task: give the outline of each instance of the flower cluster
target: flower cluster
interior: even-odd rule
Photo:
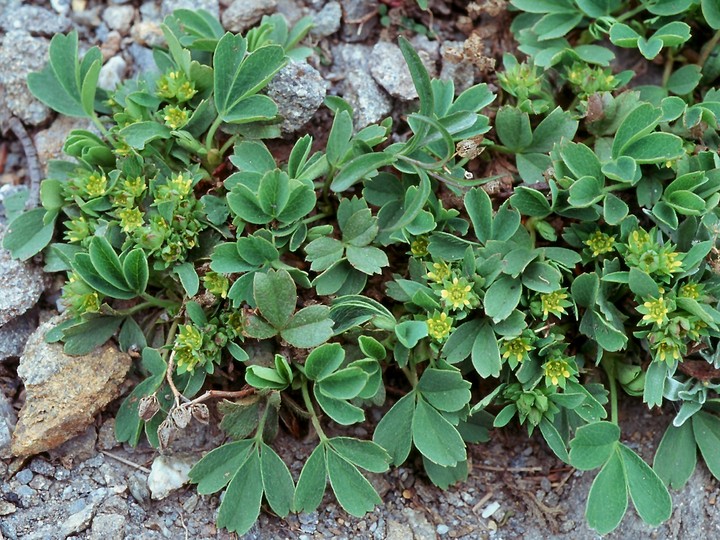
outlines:
[[[611,252],[614,250],[615,240],[615,236],[611,236],[599,230],[597,230],[589,236],[584,242],[588,247],[593,257],[597,257]]]
[[[631,267],[635,267],[649,275],[657,277],[666,283],[674,273],[682,272],[682,254],[676,252],[671,244],[660,245],[657,241],[653,239],[656,235],[654,230],[649,233],[643,229],[638,229],[631,232],[623,247],[625,262]]]
[[[428,335],[438,342],[443,342],[450,334],[452,329],[453,319],[448,317],[447,313],[435,311],[426,321],[428,329]]]
[[[567,290],[563,288],[551,293],[540,294],[540,307],[542,314],[543,320],[547,320],[548,316],[552,314],[559,317],[560,316],[567,313],[565,309],[566,307],[570,307],[572,303],[566,299],[568,298]]]
[[[619,78],[613,75],[611,69],[598,66],[592,67],[588,64],[575,62],[571,67],[567,68],[566,77],[577,96],[584,98],[595,93],[612,91],[623,83]]]

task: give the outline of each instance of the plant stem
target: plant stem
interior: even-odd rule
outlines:
[[[91,120],[96,127],[98,128],[101,133],[112,145],[117,144],[115,140],[99,119],[96,114],[91,115]]]
[[[319,213],[304,219],[301,222],[305,224],[309,224],[316,221],[329,217],[331,214],[320,212],[322,213]]]
[[[222,118],[218,115],[215,120],[209,129],[206,136],[205,145],[208,152],[212,149],[212,145],[216,131],[222,123]]]
[[[177,307],[177,302],[169,300],[163,300],[155,298],[147,293],[142,293],[141,297],[146,300],[147,303],[151,305],[163,308],[173,308]]]
[[[314,428],[320,439],[321,443],[324,443],[329,439],[324,432],[318,418],[311,400],[308,389],[308,381],[304,380],[301,386],[302,394],[305,406],[310,414],[311,421]]]
[[[608,377],[610,395],[611,417],[611,422],[618,426],[618,404],[617,387],[615,375],[615,360],[603,354],[603,357],[601,361],[604,369]]]
[[[418,382],[417,373],[413,370],[412,370],[407,367],[402,367],[404,368],[401,368],[403,372],[406,376],[408,380],[414,388],[417,386]]]
[[[223,145],[220,149],[219,152],[221,156],[224,156],[225,152],[233,145],[239,136],[238,134],[231,136]]]
[[[637,7],[633,9],[615,18],[617,22],[622,22],[629,19],[633,17],[638,13],[646,9],[645,4],[641,2]]]
[[[669,50],[667,58],[665,63],[663,75],[662,80],[662,87],[666,87],[670,77],[672,74],[672,70],[674,63],[674,56],[673,52]]]
[[[709,56],[715,48],[720,40],[720,30],[718,30],[708,42],[702,47],[700,55],[698,59],[697,64],[702,68],[706,62]]]

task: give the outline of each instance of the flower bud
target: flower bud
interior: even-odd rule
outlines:
[[[189,408],[181,405],[181,406],[174,408],[171,413],[170,416],[173,422],[177,428],[182,429],[186,428],[190,421],[191,417],[191,412]]]
[[[148,421],[152,419],[159,410],[160,406],[159,402],[155,394],[151,394],[153,395],[146,396],[141,399],[138,406],[138,414],[140,418],[144,421]]]
[[[208,407],[204,404],[194,404],[191,408],[192,416],[199,422],[203,424],[209,424],[209,411]]]

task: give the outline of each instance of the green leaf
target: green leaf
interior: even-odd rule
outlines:
[[[242,535],[248,531],[256,521],[259,515],[263,492],[263,481],[259,453],[254,449],[244,464],[240,467],[228,486],[217,516],[217,526]]]
[[[627,48],[636,46],[641,36],[629,26],[625,24],[616,22],[610,29],[609,37],[612,43],[618,46]]]
[[[502,144],[510,150],[514,152],[520,152],[532,143],[532,131],[528,114],[514,107],[504,106],[498,110],[496,117],[496,130]]]
[[[261,443],[260,448],[260,456],[263,488],[268,502],[273,511],[281,517],[287,516],[293,507],[293,502],[295,487],[292,477],[285,463],[274,450],[265,443]]]
[[[654,107],[648,103],[643,103],[632,110],[625,118],[620,125],[613,141],[612,150],[612,156],[615,160],[622,155],[626,154],[625,150],[628,145],[653,131],[658,124],[662,116],[662,111]]]
[[[152,121],[141,121],[129,125],[121,129],[119,133],[123,138],[126,144],[132,148],[139,150],[143,150],[148,143],[160,139],[169,139],[171,136],[171,129],[165,125]]]
[[[584,425],[577,429],[575,437],[570,443],[570,463],[575,467],[581,470],[590,470],[598,467],[608,460],[615,449],[620,435],[620,430],[618,426],[612,423],[603,421]]]
[[[617,225],[629,214],[629,207],[622,199],[611,193],[606,193],[605,196],[603,206],[603,213],[605,221],[610,225]]]
[[[653,36],[648,40],[642,37],[638,40],[637,45],[639,50],[644,57],[649,60],[653,60],[660,52],[663,46],[663,41],[658,38]]]
[[[606,163],[602,168],[602,173],[610,179],[620,182],[634,183],[640,180],[641,172],[634,159],[627,156],[619,156],[616,160]]]
[[[708,468],[715,478],[720,478],[720,454],[717,449],[720,448],[720,420],[715,416],[704,411],[700,411],[692,416],[692,425],[695,439],[705,462]]]
[[[410,320],[399,323],[395,328],[395,333],[398,339],[403,345],[409,349],[415,347],[420,340],[428,336],[428,327],[426,321],[417,321]]]
[[[625,513],[628,505],[627,480],[622,460],[614,442],[610,453],[605,464],[593,482],[588,496],[586,514],[588,525],[600,534],[606,534],[617,528]]]
[[[345,352],[341,345],[337,343],[332,343],[319,346],[310,353],[305,361],[304,370],[308,379],[313,380],[320,380],[328,376],[339,368],[342,364],[345,356]]]
[[[142,249],[137,248],[132,250],[127,254],[123,263],[123,275],[131,290],[138,295],[145,293],[149,278],[149,269],[146,255]]]
[[[510,204],[522,214],[531,217],[543,218],[548,216],[552,211],[549,203],[542,193],[534,189],[522,186],[515,187],[514,193],[510,198]]]
[[[664,484],[678,490],[683,488],[694,471],[697,463],[697,450],[692,421],[687,421],[678,427],[670,424],[665,432],[654,456],[653,468]]]
[[[590,148],[583,144],[567,143],[560,148],[560,154],[563,158],[563,162],[577,178],[589,176],[598,179],[602,178],[601,166],[598,157]]]
[[[381,446],[374,442],[365,440],[361,440],[349,437],[333,437],[329,442],[338,455],[355,465],[371,472],[380,473],[387,471],[389,467],[390,456]]]
[[[397,401],[389,411],[382,417],[373,434],[373,440],[387,451],[392,459],[392,464],[399,466],[406,460],[412,447],[413,435],[413,421],[415,410],[415,402],[416,396],[415,392],[410,392]]]
[[[630,157],[640,164],[648,164],[665,162],[676,159],[684,155],[683,140],[679,137],[670,133],[663,133],[657,132],[648,135],[627,145],[623,151],[625,155]]]
[[[240,172],[251,172],[258,173],[262,175],[275,169],[277,165],[272,155],[264,144],[259,141],[243,140],[235,144],[230,160],[237,168]]]
[[[318,387],[321,392],[328,397],[340,400],[346,400],[355,398],[364,388],[368,380],[368,376],[365,371],[357,367],[348,367],[334,372],[323,378],[318,381]]]
[[[311,264],[311,269],[320,272],[325,271],[341,259],[344,252],[343,243],[336,239],[328,237],[320,237],[310,242],[305,248],[307,255],[307,259]]]
[[[313,451],[303,467],[296,487],[293,506],[295,511],[309,513],[315,510],[321,504],[326,487],[327,480],[326,471],[326,446],[322,442]]]
[[[509,277],[502,277],[491,285],[486,292],[484,302],[486,315],[492,318],[494,322],[498,322],[507,318],[519,303],[522,291],[522,286],[520,280]]]
[[[337,167],[340,165],[342,160],[350,149],[350,142],[353,132],[353,128],[352,117],[348,111],[342,110],[337,113],[334,119],[327,142],[326,153],[328,161],[332,166]]]
[[[417,404],[412,420],[412,430],[414,446],[431,461],[442,466],[453,466],[466,459],[465,443],[455,427],[433,407],[422,398],[418,397]]]
[[[690,64],[682,67],[674,71],[667,81],[667,88],[669,92],[681,96],[689,94],[696,88],[702,77],[701,69],[698,65]]]
[[[106,342],[114,335],[124,318],[117,316],[103,316],[89,319],[65,329],[63,333],[65,344],[63,349],[66,354],[71,355],[84,355],[88,354]]]
[[[483,189],[473,188],[465,195],[464,204],[473,225],[473,230],[480,243],[485,244],[492,236],[493,213],[491,200],[488,195]]]
[[[572,284],[571,289],[572,298],[576,302],[578,306],[588,308],[595,305],[599,289],[599,278],[596,272],[586,273],[581,274],[575,278]]]
[[[373,246],[357,247],[351,245],[347,247],[346,252],[347,260],[353,267],[362,272],[369,275],[378,274],[382,273],[382,268],[389,265],[389,261],[385,252],[378,248]]]
[[[468,461],[458,462],[456,466],[452,467],[443,467],[435,464],[423,456],[423,467],[428,476],[433,483],[442,489],[446,489],[450,486],[463,481],[467,480],[468,474]]]
[[[321,305],[312,305],[302,309],[292,316],[287,325],[280,333],[282,338],[294,347],[303,348],[310,348],[318,346],[325,342],[333,336],[333,321],[330,317],[330,310],[327,306]]]
[[[266,389],[283,390],[288,387],[289,383],[276,369],[268,367],[256,365],[252,365],[247,367],[245,374],[245,379],[248,384],[254,387],[262,390]]]
[[[462,324],[455,329],[449,337],[442,350],[444,356],[447,362],[451,364],[455,364],[461,362],[471,354],[478,329],[482,323],[479,319],[475,319]]]
[[[379,361],[384,360],[387,354],[385,347],[377,340],[370,336],[358,336],[358,345],[363,354],[372,359]]]
[[[539,425],[542,434],[549,447],[553,450],[557,457],[561,459],[564,463],[569,463],[570,459],[564,440],[555,426],[545,417],[543,417]]]
[[[374,176],[379,168],[392,164],[396,160],[395,156],[381,152],[360,155],[346,163],[342,169],[335,175],[331,183],[331,189],[336,192],[340,192],[345,191],[353,185],[361,180]]]
[[[287,271],[282,269],[276,271],[271,269],[265,274],[259,272],[255,274],[253,285],[253,295],[259,311],[268,322],[277,329],[285,328],[289,323],[296,306],[297,294],[295,283]]]
[[[630,290],[638,296],[641,297],[649,297],[658,298],[660,295],[659,288],[655,280],[646,273],[634,267],[630,269],[628,283]]]
[[[105,237],[96,236],[91,239],[89,250],[90,259],[97,273],[105,280],[113,286],[123,290],[127,290],[129,286],[124,274],[122,265],[118,256],[110,244]]]
[[[218,410],[222,415],[222,419],[220,423],[220,428],[231,437],[236,440],[245,438],[257,428],[259,421],[260,397],[256,394],[251,397],[234,402],[224,400],[218,403]]]
[[[431,116],[434,111],[434,99],[430,77],[420,57],[408,40],[401,35],[398,39],[398,44],[408,66],[412,79],[420,100],[420,105],[419,114],[425,116]]]
[[[200,281],[194,266],[192,263],[184,263],[174,267],[173,272],[178,276],[187,296],[192,297],[198,293]]]
[[[52,240],[57,212],[47,224],[43,223],[47,211],[43,208],[37,208],[18,215],[8,226],[3,239],[3,247],[9,251],[13,257],[22,260],[27,260],[42,251]]]
[[[664,46],[677,46],[686,42],[691,37],[691,29],[689,25],[680,21],[673,21],[656,30],[651,39],[660,39],[663,43]]]
[[[347,426],[364,421],[365,417],[363,409],[353,405],[345,400],[329,397],[319,391],[319,383],[314,386],[314,394],[317,401],[324,412],[333,420],[340,425]]]
[[[254,440],[242,440],[236,442],[228,443],[212,450],[193,466],[189,473],[190,481],[197,484],[197,490],[199,494],[204,495],[215,493],[224,488],[232,479],[236,473],[245,463],[253,450]]]
[[[559,289],[562,276],[559,270],[553,266],[545,262],[534,261],[522,272],[522,282],[524,286],[533,291],[544,293],[551,293]]]
[[[328,449],[326,456],[328,476],[333,490],[340,505],[350,514],[357,517],[362,517],[382,501],[369,481],[360,473],[356,467],[336,453],[334,450]]]
[[[657,526],[669,519],[672,509],[672,502],[666,487],[656,473],[638,455],[625,445],[620,444],[618,449],[624,465],[628,490],[632,501],[639,516],[648,524],[652,526]]]
[[[534,152],[544,154],[550,152],[553,148],[555,144],[560,143],[563,139],[572,140],[578,128],[578,122],[568,111],[563,111],[561,107],[556,107],[539,123],[533,132],[532,139],[532,144],[524,150],[525,153]]]
[[[716,30],[720,28],[720,5],[714,0],[701,0],[701,7],[703,15],[705,19],[709,26]]]
[[[464,380],[460,371],[452,369],[447,369],[427,368],[424,372],[419,381],[417,389],[421,394],[431,405],[439,410],[453,412],[462,410],[469,402],[471,397],[470,389],[471,384]]]
[[[480,376],[484,378],[491,377],[498,377],[502,366],[502,362],[496,337],[494,331],[488,323],[484,322],[479,328],[473,342],[472,351],[472,362],[473,366]]]
[[[590,206],[603,199],[604,195],[603,187],[603,182],[595,177],[585,176],[579,179],[572,184],[569,189],[569,196],[568,201],[573,207],[580,208],[585,208]]]

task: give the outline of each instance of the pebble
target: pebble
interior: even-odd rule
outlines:
[[[55,467],[54,467],[44,459],[40,458],[34,458],[30,463],[29,468],[32,472],[48,477],[54,477],[55,473]]]
[[[59,16],[54,12],[39,6],[29,5],[21,5],[11,9],[5,10],[0,18],[0,27],[7,32],[14,30],[22,30],[30,33],[51,36],[57,33],[62,33],[70,30],[71,20],[62,14]]]
[[[152,51],[150,48],[133,43],[128,47],[128,51],[133,62],[133,75],[142,74],[156,73],[159,71],[155,63]]]
[[[16,317],[20,316],[34,306],[44,289],[44,277],[41,269],[31,264],[13,259],[10,252],[0,247],[0,292],[0,326],[4,325]],[[6,227],[0,224],[0,246],[5,235]]]
[[[288,134],[299,130],[310,120],[323,102],[326,92],[326,84],[320,73],[316,69],[305,62],[290,62],[277,73],[267,87],[267,95],[275,101],[278,106],[279,115],[283,117],[283,121],[280,127],[282,132]]]
[[[342,6],[343,18],[342,39],[346,42],[356,42],[363,41],[372,35],[379,21],[378,12],[379,0],[339,0]]]
[[[150,46],[148,47],[161,46],[164,42],[164,36],[161,28],[158,23],[151,21],[142,21],[133,25],[131,31],[131,37],[135,46],[141,45]]]
[[[492,516],[500,507],[500,503],[496,501],[493,501],[484,508],[481,515],[483,519],[486,519]]]
[[[334,0],[325,4],[322,9],[313,16],[313,26],[310,30],[310,35],[319,38],[327,37],[338,31],[340,27],[342,14],[342,9],[340,3]]]
[[[277,4],[275,0],[235,0],[225,11],[222,16],[222,24],[228,31],[239,33],[244,33],[261,19],[263,15],[271,13],[275,10]]]
[[[17,358],[20,356],[28,338],[37,327],[37,313],[35,309],[30,311],[0,327],[0,363],[10,358]]]
[[[446,524],[441,524],[436,527],[436,531],[438,535],[444,535],[448,533],[449,532],[449,528]]]
[[[124,59],[121,55],[116,55],[109,59],[101,68],[98,80],[98,86],[103,89],[110,91],[112,91],[123,81],[127,66],[127,65]]]
[[[125,35],[129,31],[135,16],[135,10],[133,6],[129,5],[117,5],[115,6],[110,6],[105,9],[102,16],[103,20],[111,30],[115,30]]]
[[[0,458],[7,458],[11,455],[10,450],[11,438],[16,422],[16,414],[14,409],[7,398],[5,396],[1,388],[0,390]]]
[[[180,488],[189,481],[188,474],[196,460],[193,456],[164,456],[162,455],[155,458],[152,464],[150,473],[147,480],[147,485],[150,491],[152,498],[157,500],[165,498],[173,491]]]
[[[15,478],[19,483],[24,485],[29,484],[33,477],[33,472],[29,469],[23,469],[15,475]]]
[[[90,540],[122,540],[124,537],[126,519],[123,515],[115,514],[104,514],[96,516],[93,520],[91,531],[89,537]]]
[[[397,45],[387,42],[379,42],[372,49],[370,60],[370,70],[375,80],[391,95],[406,101],[412,100],[418,97],[409,69],[400,49]]]
[[[47,39],[35,37],[23,30],[11,30],[6,33],[0,48],[0,74],[0,123],[4,122],[9,115],[13,115],[19,118],[26,124],[37,125],[46,121],[50,115],[50,109],[34,98],[27,87],[26,80],[28,73],[40,70],[46,65],[49,42]]]

